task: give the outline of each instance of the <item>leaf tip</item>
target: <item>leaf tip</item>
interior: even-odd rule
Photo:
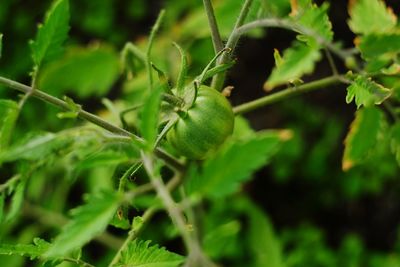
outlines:
[[[345,173],[346,172],[349,170],[355,165],[353,161],[349,159],[343,159],[342,165],[342,169]]]
[[[278,132],[278,136],[281,141],[287,141],[293,138],[294,134],[294,132],[292,130],[288,129],[283,129]]]

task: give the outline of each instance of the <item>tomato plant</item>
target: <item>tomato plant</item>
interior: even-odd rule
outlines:
[[[113,0],[92,1],[64,0],[45,0],[35,4],[18,5],[16,0],[1,0],[0,12],[0,266],[91,266],[212,267],[216,266],[295,267],[367,267],[400,266],[398,230],[400,159],[400,35],[397,1],[391,0],[314,1],[306,0],[179,1]]]

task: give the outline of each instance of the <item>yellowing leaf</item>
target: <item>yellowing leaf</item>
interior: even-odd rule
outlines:
[[[397,22],[397,18],[391,9],[386,7],[385,3],[381,0],[358,0],[349,6],[350,19],[348,22],[349,26],[354,33],[362,34],[377,33],[381,33],[389,31],[395,27]]]
[[[346,137],[345,142],[345,148],[344,155],[342,161],[342,168],[345,172],[350,169],[356,165],[362,163],[366,158],[370,152],[374,147],[376,145],[379,131],[380,131],[383,118],[383,114],[377,107],[371,107],[367,108],[359,109],[356,113],[355,120],[351,123],[350,129]]]
[[[311,73],[314,69],[315,64],[321,57],[319,50],[315,48],[307,46],[305,43],[296,42],[294,46],[285,50],[283,56],[280,61],[280,65],[275,67],[272,72],[268,79],[264,85],[264,89],[268,91],[276,87],[277,86],[291,82],[300,78],[305,74]]]
[[[357,45],[362,54],[363,58],[368,59],[386,56],[389,58],[395,58],[396,54],[400,53],[400,33],[386,33],[382,34],[369,34],[364,36],[360,38]]]

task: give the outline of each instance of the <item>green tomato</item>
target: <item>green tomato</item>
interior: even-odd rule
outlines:
[[[221,94],[216,90],[210,87],[202,85],[198,90],[196,99],[192,106],[187,110],[186,114],[181,116],[171,130],[167,134],[167,140],[177,152],[181,155],[191,159],[202,159],[206,156],[208,152],[212,151],[218,148],[233,131],[234,121],[234,115],[229,101]]]

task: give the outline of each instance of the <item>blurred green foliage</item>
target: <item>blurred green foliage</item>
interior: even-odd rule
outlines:
[[[350,119],[308,99],[291,99],[273,107],[275,114],[283,119],[278,128],[290,129],[293,137],[283,144],[265,171],[268,177],[256,174],[258,184],[260,179],[268,179],[268,185],[287,187],[284,194],[291,194],[289,186],[303,184],[309,190],[299,197],[311,198],[303,212],[310,218],[299,217],[295,222],[286,221],[281,225],[274,224],[275,218],[262,209],[264,198],[255,204],[250,200],[253,196],[250,181],[249,198],[234,194],[229,200],[209,200],[207,213],[200,209],[206,235],[202,241],[209,256],[229,266],[304,267],[400,267],[400,239],[388,250],[380,251],[370,248],[355,228],[341,234],[339,245],[328,242],[324,228],[317,225],[318,213],[322,210],[326,214],[343,203],[353,203],[368,197],[384,196],[388,189],[399,176],[399,166],[391,151],[400,151],[399,125],[391,128],[386,120],[371,122],[378,125],[373,133],[367,130],[366,135],[375,134],[379,145],[372,145],[373,152],[361,151],[362,162],[345,173],[341,168],[342,141],[350,125]],[[189,77],[196,77],[213,56],[213,50],[206,18],[201,1],[92,0],[86,1],[70,0],[71,28],[65,51],[53,61],[44,64],[37,80],[38,88],[58,97],[68,95],[111,122],[119,123],[118,114],[123,110],[139,105],[146,95],[147,83],[143,64],[134,57],[129,57],[136,72],[124,69],[119,54],[126,42],[134,42],[140,50],[145,48],[150,27],[161,7],[168,9],[161,33],[154,44],[152,59],[158,67],[167,73],[173,83],[178,74],[180,56],[171,41],[179,43],[187,52],[190,66]],[[15,193],[0,199],[0,205],[12,202],[8,207],[8,222],[0,226],[0,240],[10,243],[30,243],[35,236],[54,236],[56,232],[49,223],[39,224],[34,222],[41,213],[34,209],[21,220],[11,211],[23,207],[21,194],[31,202],[39,203],[56,213],[63,213],[81,203],[81,192],[95,192],[101,189],[114,189],[120,176],[139,154],[132,147],[106,142],[98,132],[88,125],[68,131],[77,121],[56,118],[59,110],[30,98],[18,120],[18,126],[11,137],[11,149],[1,154],[0,184],[9,179],[12,173],[21,173],[23,183],[15,183]],[[4,34],[0,66],[0,74],[29,84],[33,63],[27,41],[35,38],[37,26],[52,1],[0,0],[0,32]],[[233,26],[242,3],[238,1],[215,1],[216,14],[222,35],[225,39]],[[144,237],[173,247],[178,233],[161,214],[159,221],[150,223]],[[290,11],[290,1],[256,1],[258,5],[266,5],[270,16],[286,16]],[[111,252],[99,253],[94,246],[93,254],[85,255],[102,267],[112,256]],[[1,266],[28,266],[22,257],[0,256]],[[128,211],[138,217],[139,211],[154,204],[154,198],[140,196],[135,203],[137,210]],[[236,132],[242,137],[253,133],[247,121],[238,122]],[[2,118],[12,120],[12,108],[1,103],[0,112]],[[127,114],[126,119],[133,129],[140,115],[136,110]],[[394,84],[395,94],[400,95],[400,82],[389,78],[383,79],[386,85]],[[143,182],[145,174],[140,171],[133,178],[132,187]],[[16,99],[15,95],[0,87],[0,97]],[[283,196],[276,200],[274,215],[279,219],[280,201],[286,201]],[[250,32],[250,37],[260,38],[266,36],[264,31]],[[374,53],[368,45],[363,52],[364,57]],[[99,105],[103,98],[113,100],[110,105]],[[249,19],[259,16],[255,5]],[[391,132],[394,139],[384,138],[386,132]],[[266,195],[275,189],[261,188]],[[30,153],[35,144],[42,148]],[[69,138],[71,134],[77,137],[72,144]],[[342,218],[331,218],[339,225]],[[7,142],[0,139],[0,149]],[[22,161],[18,164],[9,163],[17,159]],[[298,66],[303,73],[305,66]],[[119,234],[117,227],[111,229]],[[380,229],[387,236],[386,229]]]

